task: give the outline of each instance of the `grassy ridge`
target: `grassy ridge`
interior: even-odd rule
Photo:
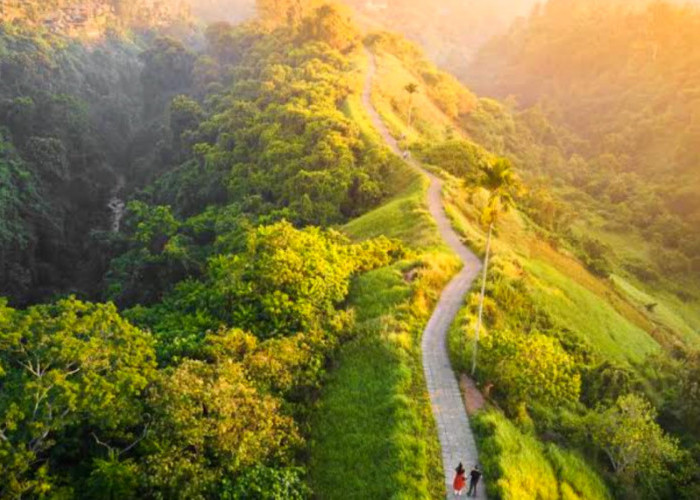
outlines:
[[[403,193],[391,200],[379,209],[368,213],[352,221],[344,227],[344,231],[354,239],[359,240],[384,235],[390,238],[398,239],[415,248],[436,248],[442,245],[440,238],[435,229],[435,224],[430,216],[424,201],[428,180],[414,171],[406,169],[402,174],[402,178],[396,181],[406,184]]]
[[[362,239],[382,234],[401,239],[412,249],[410,257],[401,263],[365,274],[356,280],[351,291],[350,304],[356,311],[358,338],[343,348],[318,406],[313,424],[311,480],[315,492],[321,498],[436,498],[442,496],[442,468],[438,441],[422,371],[420,352],[421,334],[440,291],[458,267],[458,259],[436,244],[439,240],[424,204],[426,181],[415,172],[407,170],[404,175],[407,185],[403,193],[382,207],[348,224],[344,230],[353,238]]]
[[[399,269],[387,268],[362,276],[354,286],[352,303],[356,306],[359,318],[360,337],[343,349],[321,399],[313,426],[314,436],[312,447],[312,485],[319,498],[388,498],[399,492],[407,498],[428,498],[430,494],[428,481],[430,458],[424,438],[432,429],[423,429],[420,409],[410,397],[414,383],[410,351],[411,339],[403,337],[386,313],[406,300],[412,294]]]
[[[501,220],[493,245],[494,263],[498,269],[490,279],[489,288],[512,282],[517,285],[512,296],[502,295],[499,300],[511,299],[513,303],[497,303],[489,297],[486,303],[487,326],[490,319],[498,319],[500,328],[518,329],[518,315],[539,310],[553,331],[558,328],[575,345],[587,346],[598,362],[607,361],[636,368],[642,378],[647,357],[673,345],[679,338],[691,345],[699,336],[692,326],[698,319],[692,303],[682,304],[682,296],[660,295],[649,284],[636,282],[626,272],[607,280],[591,273],[574,254],[576,248],[552,238],[526,215],[516,210]],[[493,497],[513,499],[523,498],[608,499],[611,495],[598,471],[577,454],[552,444],[540,442],[535,434],[521,428],[495,410],[477,417],[480,451]],[[378,58],[377,84],[372,95],[374,104],[395,136],[406,133],[406,143],[430,144],[451,137],[468,136],[446,115],[440,116],[440,109],[432,103],[423,90],[414,98],[413,127],[406,128],[407,95],[402,86],[420,77],[415,69],[391,55],[381,53]],[[479,207],[484,205],[483,194],[466,188],[461,182],[447,175],[445,196],[447,213],[467,244],[476,251],[483,251],[485,240],[484,230],[479,223]],[[459,369],[467,369],[471,358],[475,295],[471,294],[469,307],[465,307],[450,331],[449,346],[454,365]],[[350,233],[381,234],[382,219],[373,213],[349,225]],[[411,219],[397,202],[389,211],[394,212],[389,221],[399,221],[395,235],[409,241]],[[632,242],[622,238],[613,245],[630,252],[631,258],[648,259],[648,255]],[[655,310],[647,310],[649,304],[658,303]]]
[[[404,498],[408,499],[437,498],[444,496],[439,443],[422,371],[420,348],[421,334],[442,288],[458,268],[458,260],[442,243],[425,203],[428,180],[418,172],[402,164],[392,183],[398,194],[381,207],[350,222],[341,229],[354,240],[362,240],[382,235],[403,241],[410,250],[406,260],[395,265],[368,273],[355,279],[348,304],[356,311],[356,338],[341,349],[314,414],[312,425],[310,480],[317,497],[327,499]],[[358,91],[345,102],[344,111],[359,126],[364,139],[383,147],[363,108]],[[366,60],[357,58],[357,68],[366,68]]]
[[[642,327],[646,320],[609,286],[592,276],[570,255],[560,254],[548,246],[543,251],[537,234],[531,231],[528,219],[516,212],[504,219],[494,245],[494,252],[501,256],[506,271],[516,276],[525,276],[535,303],[543,305],[552,316],[561,319],[582,338],[599,347],[603,355],[637,364],[658,346]],[[551,444],[545,445],[534,436],[523,432],[496,410],[478,416],[473,424],[479,432],[480,457],[486,468],[486,476],[493,498],[524,499],[534,498],[607,499],[610,495],[603,481],[580,456]],[[469,246],[479,252],[484,251],[485,232],[478,223],[479,196],[466,192],[459,181],[448,176],[445,193],[446,212]],[[393,130],[401,130],[401,108],[397,106],[400,87],[397,80],[410,78],[410,72],[396,73],[396,60],[389,57],[378,57],[378,90],[372,95],[376,105]],[[471,352],[470,331],[465,333],[465,325],[471,325],[471,308],[464,309],[450,331],[449,344],[452,359],[458,369],[466,369]],[[444,138],[439,129],[422,127],[421,116],[431,117],[432,123],[440,123],[444,132],[452,122],[446,116],[439,120],[434,120],[435,106],[427,106],[418,98],[415,111],[416,125],[407,140],[439,140]],[[585,312],[597,310],[592,317]],[[550,250],[556,254],[553,259]]]

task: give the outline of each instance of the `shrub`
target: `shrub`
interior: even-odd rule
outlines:
[[[516,334],[507,330],[491,331],[482,344],[481,378],[493,383],[496,389],[512,411],[520,404],[533,401],[551,405],[558,405],[578,400],[581,383],[581,379],[573,359],[562,347],[556,339],[537,333],[525,334]]]

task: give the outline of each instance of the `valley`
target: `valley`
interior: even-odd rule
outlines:
[[[288,0],[135,3],[63,1],[0,3],[0,498],[213,498],[290,499],[451,498],[456,463],[482,467],[479,495],[494,499],[694,499],[700,491],[700,313],[697,106],[698,10],[691,5],[551,0],[531,11],[530,2],[447,4],[428,22],[424,2],[299,2]]]

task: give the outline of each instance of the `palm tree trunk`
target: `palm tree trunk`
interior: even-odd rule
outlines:
[[[408,119],[408,125],[409,129],[411,127],[413,106],[412,99],[413,101],[413,94],[409,94],[409,100]]]
[[[483,308],[487,278],[488,267],[493,227],[493,222],[489,226],[489,227],[483,273],[482,280],[482,284],[479,303],[477,322],[475,332],[475,337],[472,360],[471,376],[474,376],[477,363],[477,354],[480,331],[482,323],[483,312]]]

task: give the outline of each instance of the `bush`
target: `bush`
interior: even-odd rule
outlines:
[[[260,465],[248,470],[234,482],[224,481],[221,493],[220,500],[303,500],[311,497],[311,493],[303,480],[304,470],[300,468],[273,468]]]
[[[488,155],[484,149],[473,143],[461,139],[459,140],[452,140],[427,146],[421,150],[420,155],[422,160],[427,163],[441,168],[453,175],[464,179],[471,180],[476,178],[479,174],[489,163]]]
[[[580,393],[581,379],[573,359],[561,346],[557,340],[538,333],[518,334],[505,330],[491,331],[483,340],[480,373],[480,378],[492,383],[510,410],[514,410],[520,404],[534,401],[554,406],[577,401]]]

